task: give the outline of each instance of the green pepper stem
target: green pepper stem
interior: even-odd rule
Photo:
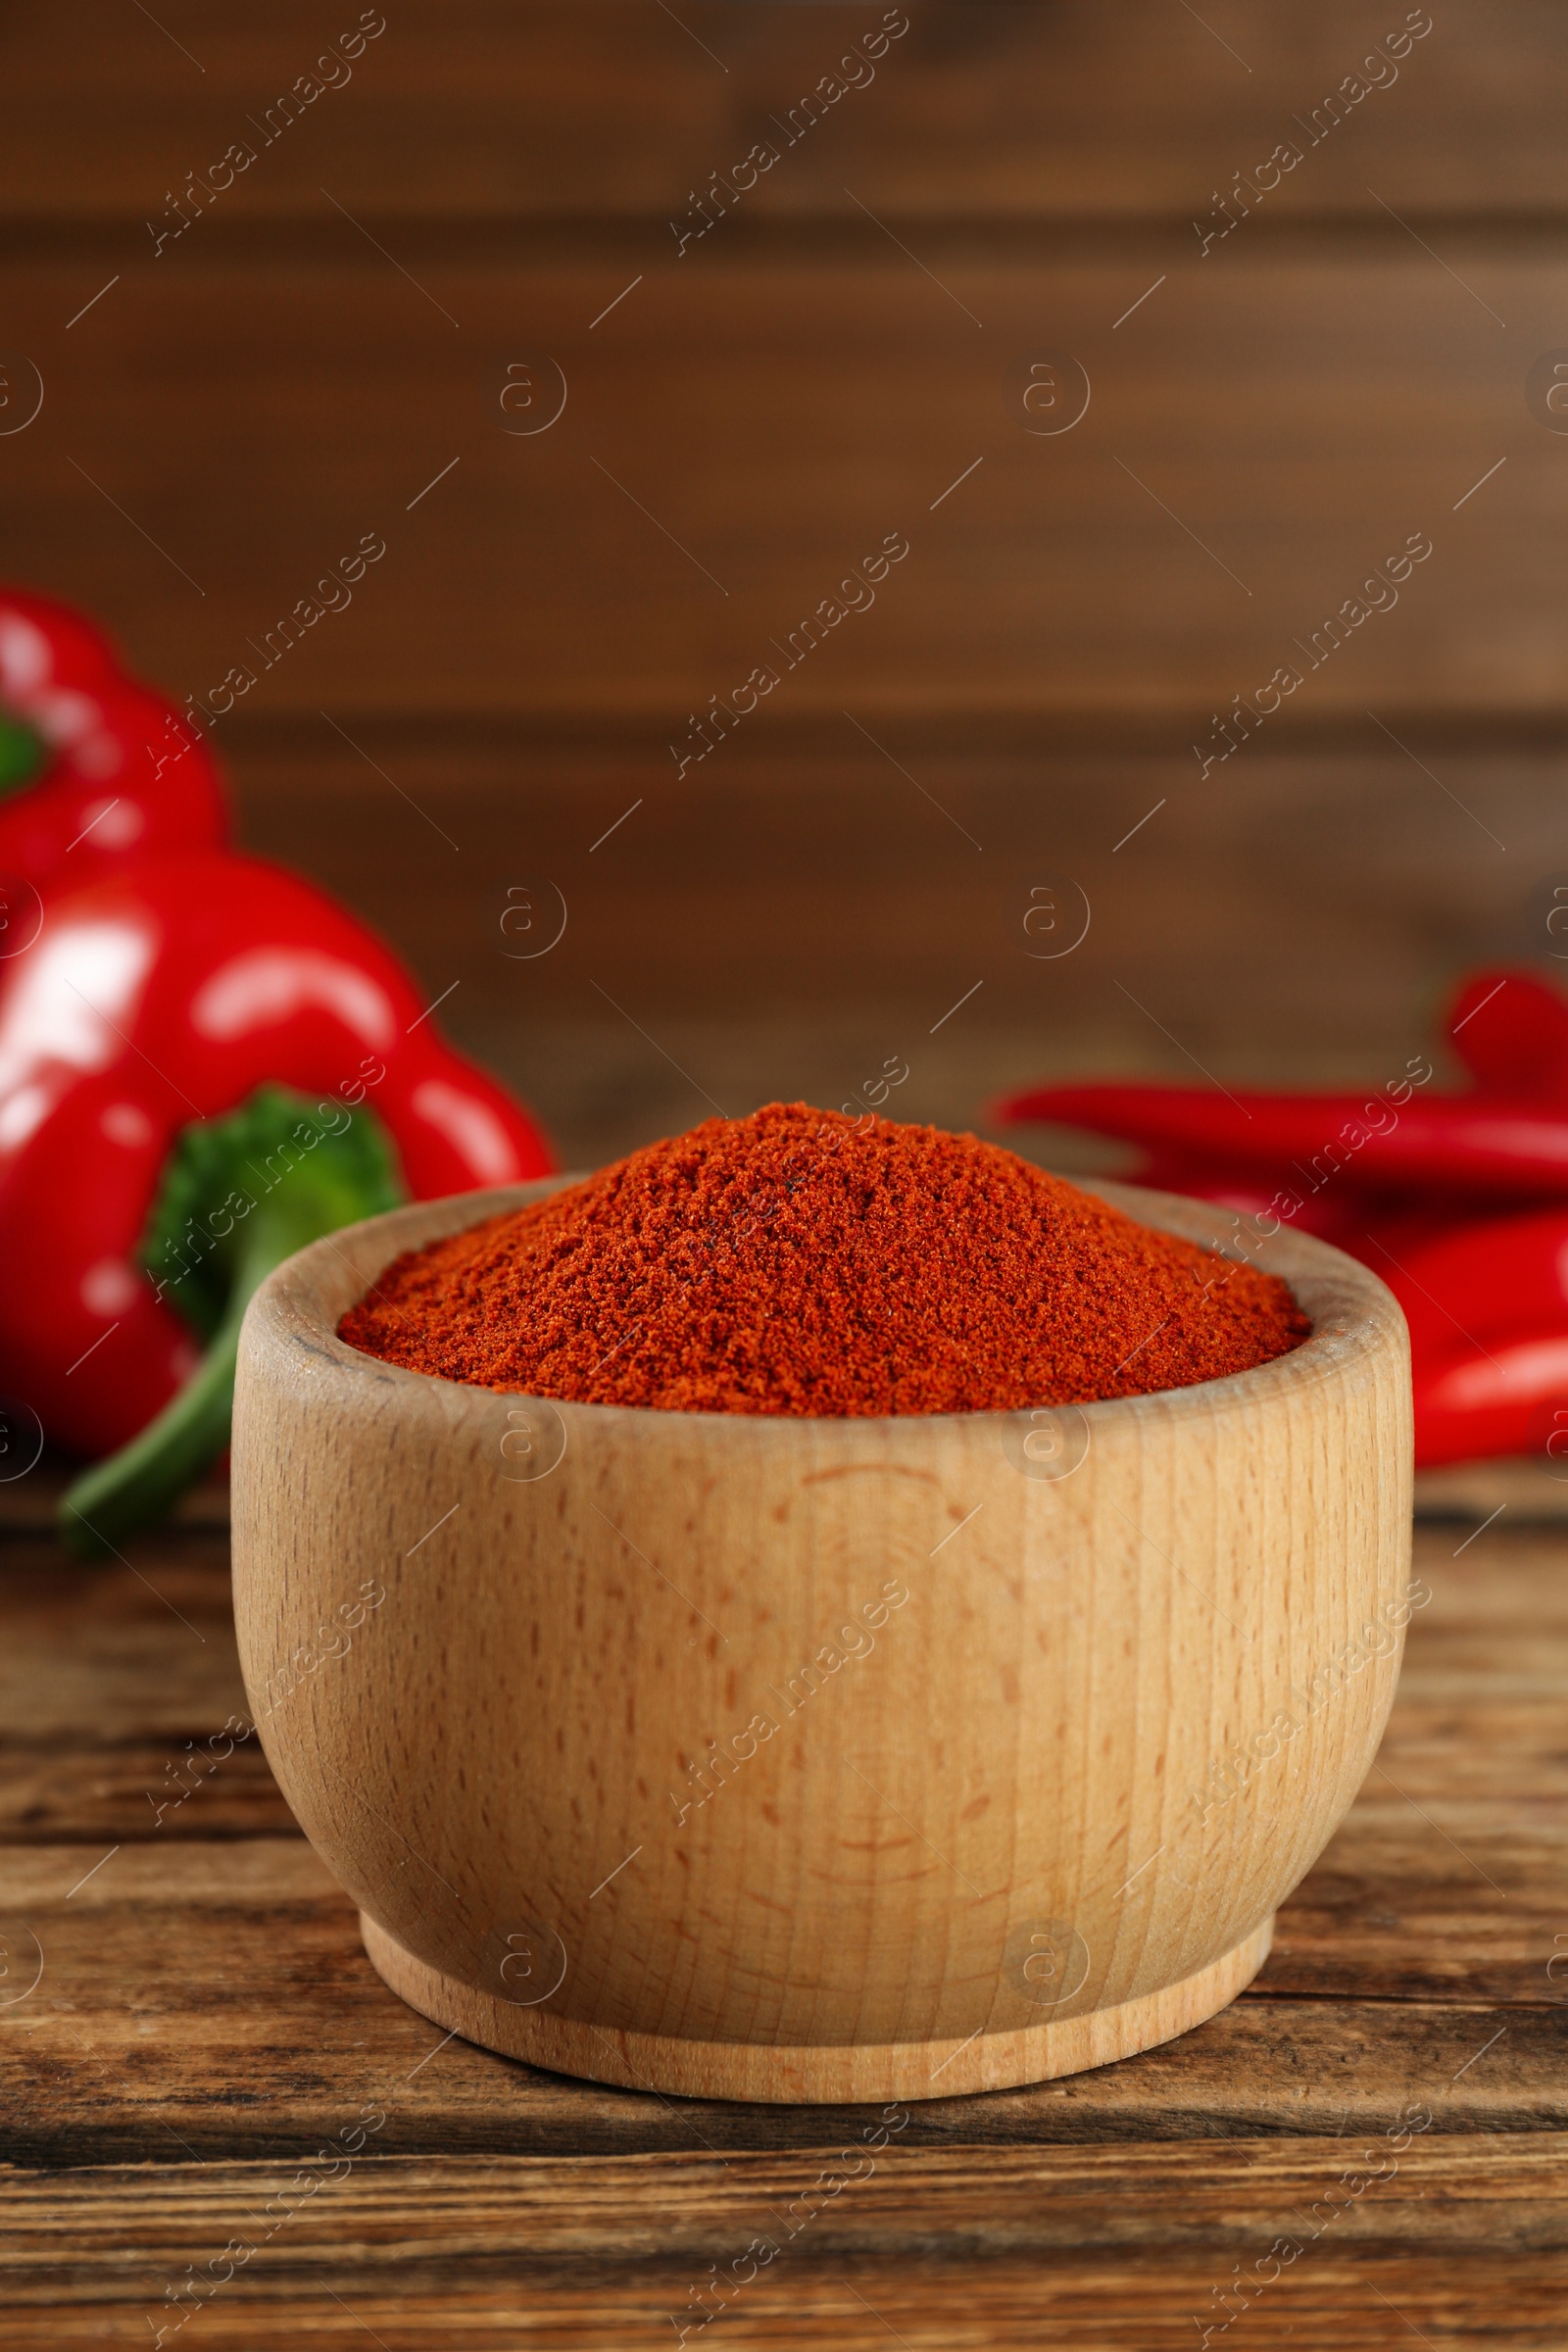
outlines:
[[[35,781],[48,765],[49,750],[36,730],[12,712],[0,709],[0,801]]]
[[[156,1418],[120,1450],[84,1472],[66,1492],[57,1518],[66,1548],[82,1558],[103,1558],[139,1530],[159,1520],[228,1444],[240,1327],[251,1296],[270,1272],[301,1248],[343,1225],[397,1205],[403,1195],[390,1143],[371,1110],[318,1106],[280,1087],[265,1084],[235,1111],[185,1129],[168,1164],[143,1245],[143,1262],[166,1286],[208,1346],[193,1376]]]
[[[239,1331],[249,1299],[261,1282],[297,1246],[293,1235],[277,1234],[278,1247],[268,1248],[266,1234],[257,1234],[258,1247],[246,1253],[218,1332],[191,1377],[156,1417],[120,1450],[90,1467],[68,1489],[60,1507],[60,1539],[77,1558],[107,1557],[141,1528],[159,1521],[220,1456],[229,1441]]]

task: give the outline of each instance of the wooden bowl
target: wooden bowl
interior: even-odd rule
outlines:
[[[1367,1772],[1392,1701],[1408,1606],[1411,1435],[1406,1332],[1377,1278],[1326,1245],[1285,1232],[1248,1252],[1291,1281],[1315,1329],[1296,1353],[1235,1379],[1060,1411],[845,1420],[660,1412],[526,1399],[395,1369],[339,1342],[334,1326],[395,1254],[549,1193],[566,1178],[399,1209],[306,1248],[258,1291],[242,1336],[233,1444],[235,1597],[245,1681],[270,1762],[306,1834],[360,1907],[367,1952],[388,1984],[426,2017],[488,2047],[565,2073],[666,2092],[785,2102],[906,2099],[1014,2085],[1097,2066],[1165,2040],[1209,2017],[1250,1981],[1268,1951],[1274,1911],[1321,1851]],[[1148,1224],[1209,1242],[1236,1222],[1203,1204],[1107,1184],[1095,1189]]]

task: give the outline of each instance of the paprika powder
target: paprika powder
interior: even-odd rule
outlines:
[[[640,1151],[585,1182],[397,1259],[339,1323],[340,1337],[367,1352],[416,1371],[486,1388],[614,1405],[781,1415],[853,1416],[1004,1410],[1146,1394],[1243,1372],[1289,1351],[1311,1327],[1282,1280],[1149,1227],[1013,1154],[970,1136],[775,1103],[740,1120],[715,1119]]]

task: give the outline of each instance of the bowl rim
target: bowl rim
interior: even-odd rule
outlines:
[[[354,1348],[338,1336],[337,1321],[396,1257],[587,1180],[581,1172],[570,1172],[403,1204],[308,1244],[270,1274],[252,1297],[241,1337],[241,1365],[265,1328],[276,1340],[302,1345],[344,1376],[463,1398],[528,1400],[604,1427],[614,1415],[644,1425],[672,1424],[760,1432],[853,1432],[862,1439],[971,1424],[997,1426],[1044,1412],[1083,1415],[1096,1430],[1152,1415],[1214,1414],[1349,1376],[1394,1346],[1409,1351],[1404,1317],[1393,1294],[1372,1270],[1327,1243],[1284,1225],[1265,1236],[1258,1219],[1213,1202],[1100,1178],[1062,1178],[1153,1229],[1191,1239],[1239,1263],[1249,1258],[1286,1279],[1314,1327],[1297,1348],[1240,1373],[1129,1396],[940,1414],[818,1415],[753,1413],[612,1404],[479,1386],[411,1369]],[[343,1290],[346,1267],[355,1286],[325,1312],[319,1295]]]

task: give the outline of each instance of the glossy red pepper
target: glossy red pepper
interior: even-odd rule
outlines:
[[[1471,974],[1456,993],[1446,1025],[1448,1044],[1481,1083],[1466,1094],[1429,1090],[1434,1068],[1425,1055],[1411,1055],[1398,1076],[1381,1087],[1346,1092],[1298,1094],[1163,1085],[1088,1084],[1027,1089],[998,1106],[1003,1122],[1049,1121],[1081,1127],[1143,1147],[1147,1170],[1195,1167],[1257,1189],[1270,1180],[1300,1202],[1299,1214],[1325,1186],[1361,1199],[1451,1197],[1452,1213],[1568,1195],[1568,1002],[1533,973],[1503,968]],[[1348,1229],[1355,1220],[1334,1206],[1330,1214]]]
[[[1188,1159],[1168,1152],[1146,1152],[1131,1182],[1206,1200],[1254,1218],[1281,1223],[1333,1244],[1380,1270],[1389,1252],[1418,1247],[1477,1220],[1495,1217],[1499,1205],[1494,1197],[1442,1189],[1430,1194],[1418,1189],[1363,1190],[1350,1175],[1322,1172],[1309,1182],[1301,1168],[1288,1165],[1250,1169]]]
[[[35,1409],[52,1439],[83,1454],[139,1444],[81,1482],[74,1508],[109,1543],[158,1510],[226,1444],[234,1341],[245,1298],[270,1265],[316,1235],[410,1195],[419,1199],[544,1174],[553,1163],[538,1131],[500,1087],[440,1042],[420,996],[393,955],[352,916],[297,877],[256,859],[203,853],[147,861],[50,904],[38,940],[0,970],[0,1246],[8,1271],[0,1293],[0,1387]]]
[[[1296,1189],[1337,1179],[1349,1167],[1362,1193],[1441,1192],[1499,1203],[1568,1195],[1568,1099],[1482,1094],[1413,1095],[1399,1102],[1378,1092],[1298,1095],[1247,1092],[1230,1096],[1189,1087],[1077,1085],[1037,1089],[1012,1097],[1000,1107],[1004,1121],[1048,1120],[1081,1127],[1175,1155],[1224,1161],[1238,1170],[1280,1171]]]
[[[0,895],[21,884],[43,896],[82,886],[128,859],[167,851],[219,846],[227,836],[227,814],[220,779],[201,731],[167,700],[125,675],[109,641],[66,606],[0,588]],[[13,935],[27,913],[7,903],[7,926]]]
[[[1420,1246],[1393,1251],[1379,1269],[1398,1299],[1410,1328],[1416,1400],[1418,1464],[1431,1465],[1502,1453],[1541,1453],[1568,1480],[1568,1206],[1521,1216],[1478,1221]]]
[[[1061,1087],[1031,1090],[1003,1105],[1003,1117],[1071,1122],[1144,1147],[1141,1180],[1316,1232],[1368,1262],[1396,1292],[1410,1327],[1419,1465],[1536,1451],[1568,1482],[1568,1001],[1533,971],[1502,967],[1471,973],[1457,990],[1446,1022],[1447,1044],[1477,1084],[1468,1094],[1426,1094],[1421,1056],[1392,1085],[1355,1095],[1233,1095],[1164,1087]]]
[[[1556,989],[1528,969],[1485,968],[1467,976],[1456,991],[1446,1025],[1448,1045],[1482,1089],[1494,1095],[1568,1104],[1568,1003]]]

